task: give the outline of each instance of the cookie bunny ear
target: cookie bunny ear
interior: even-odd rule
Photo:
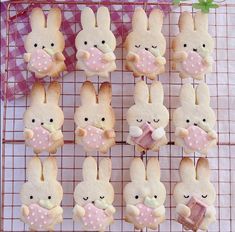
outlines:
[[[83,29],[85,29],[94,28],[96,24],[95,17],[95,15],[92,9],[88,7],[87,7],[83,9],[81,13],[81,24]]]
[[[40,159],[37,157],[33,157],[29,162],[28,166],[27,167],[27,177],[29,182],[37,182],[41,181],[42,175],[42,167]]]
[[[145,104],[149,102],[149,90],[147,85],[144,81],[140,81],[136,83],[135,87],[134,98],[135,104],[143,104],[143,103]]]
[[[197,162],[196,169],[196,176],[198,180],[208,180],[209,182],[210,178],[210,172],[209,163],[207,159],[205,158],[199,158]]]
[[[82,169],[83,175],[83,180],[86,181],[92,181],[97,179],[97,165],[96,160],[92,157],[88,157],[84,160],[83,167],[83,171]]]
[[[180,173],[181,180],[184,182],[189,182],[195,179],[196,178],[196,174],[195,169],[193,162],[190,158],[183,158],[180,163],[179,171]]]
[[[84,82],[81,88],[80,97],[81,95],[81,104],[84,105],[88,104],[88,105],[92,104],[96,104],[96,92],[94,86],[90,81],[85,81],[87,82]]]
[[[112,164],[110,159],[109,158],[105,158],[101,160],[99,166],[99,179],[105,181],[109,182],[109,181],[111,177]]]
[[[189,105],[187,104],[194,105],[195,105],[195,91],[192,85],[188,83],[184,84],[181,88],[180,95],[180,101],[182,106],[185,105]]]
[[[146,179],[146,175],[145,168],[143,161],[139,158],[134,158],[131,163],[130,170],[130,175],[131,181],[144,181]]]
[[[198,105],[202,104],[204,105],[208,105],[209,107],[210,103],[210,97],[209,88],[205,83],[201,83],[197,86],[196,91],[196,102]]]
[[[140,31],[140,32],[144,30],[145,31],[147,30],[148,24],[148,19],[146,14],[144,10],[142,9],[144,8],[136,8],[133,15],[132,20],[132,27],[133,31]]]
[[[34,8],[31,13],[30,16],[30,21],[31,29],[36,31],[45,28],[45,17],[43,12],[41,8]]]
[[[35,82],[32,88],[30,96],[31,105],[36,105],[36,104],[45,102],[45,90],[43,85],[39,82]]]
[[[153,82],[150,88],[150,101],[151,103],[160,104],[162,105],[163,103],[164,93],[162,84],[160,82],[156,81],[157,82]]]
[[[148,160],[147,167],[147,179],[150,180],[160,180],[160,166],[158,161],[157,158],[151,158]]]
[[[193,31],[194,29],[194,23],[193,19],[192,14],[191,14],[188,12],[185,12],[181,13],[179,20],[179,28],[181,32],[185,30],[188,30]]]
[[[97,11],[96,17],[97,19],[97,27],[106,29],[107,30],[111,29],[110,28],[110,15],[109,11],[107,7],[99,7]]]
[[[61,25],[62,18],[61,14],[61,10],[58,8],[52,8],[49,12],[48,16],[47,17],[47,27],[52,29],[54,30],[56,30],[54,29],[59,30],[59,29]]]
[[[208,30],[208,15],[204,13],[200,12],[197,12],[194,17],[194,20],[195,30],[200,30],[198,31],[202,30],[207,32]]]
[[[52,157],[49,157],[45,159],[43,163],[43,176],[44,180],[55,180],[57,179],[57,175],[58,171],[56,158]]]
[[[149,16],[149,29],[150,31],[161,32],[163,23],[163,15],[162,11],[158,9],[153,9],[155,10],[152,10]]]
[[[61,92],[61,88],[59,83],[55,81],[53,82],[49,85],[47,90],[46,93],[46,101],[52,103],[58,104],[59,102]]]
[[[110,105],[112,98],[112,93],[111,84],[109,82],[105,82],[101,84],[98,95],[98,101],[99,103],[103,103],[109,105]]]

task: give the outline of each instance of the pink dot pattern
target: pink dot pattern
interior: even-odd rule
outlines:
[[[31,57],[29,63],[29,69],[35,72],[42,73],[42,74],[45,73],[49,72],[52,67],[53,63],[53,59],[47,52],[42,49],[38,49],[34,51],[33,51],[31,55]]]
[[[85,211],[85,214],[83,218],[82,217],[83,223],[86,229],[91,230],[99,231],[104,230],[107,225],[108,225],[111,218],[107,215],[103,209],[98,209],[100,208],[95,207],[95,205],[91,203],[89,203],[84,207]]]
[[[27,144],[35,149],[39,149],[46,150],[50,147],[51,147],[52,143],[51,135],[49,131],[40,126],[39,127],[35,127],[33,130],[33,138],[28,140],[27,139]]]
[[[53,217],[49,214],[49,210],[42,207],[35,203],[30,205],[29,206],[29,214],[26,218],[26,221],[27,223],[30,227],[41,231],[42,230],[46,230],[53,222]]]
[[[106,62],[103,58],[103,53],[99,49],[92,47],[87,50],[90,54],[90,55],[89,59],[85,61],[85,65],[87,66],[88,70],[92,71],[93,72],[100,72],[106,70],[108,62]]]
[[[190,75],[199,75],[204,73],[206,69],[206,67],[204,63],[203,62],[203,58],[196,52],[192,51],[188,53],[188,56],[186,60],[182,62],[182,69],[187,73]]]
[[[185,141],[185,145],[189,148],[193,150],[199,151],[206,148],[209,142],[208,134],[202,129],[200,127],[196,126],[190,126],[188,129],[189,134],[188,135],[184,140]]]
[[[101,146],[105,144],[104,137],[104,131],[100,129],[89,125],[85,128],[87,132],[87,134],[83,139],[82,141],[84,146],[89,150],[96,150],[100,148]]]
[[[141,49],[141,50],[137,52],[138,57],[139,55],[139,59],[138,61],[135,65],[137,70],[140,72],[144,74],[148,74],[156,72],[159,68],[159,67],[156,62],[156,57],[150,52],[143,49]]]

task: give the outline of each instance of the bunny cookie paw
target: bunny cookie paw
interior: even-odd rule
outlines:
[[[210,172],[209,163],[206,158],[199,158],[195,169],[193,162],[190,158],[183,158],[180,164],[179,170],[181,181],[175,185],[173,192],[173,195],[176,202],[176,209],[177,221],[183,225],[186,230],[196,231],[199,229],[203,231],[207,231],[209,225],[215,221],[216,215],[215,207],[214,206],[216,195],[215,189],[213,185],[210,181]]]
[[[178,75],[182,78],[186,78],[191,77],[199,80],[203,79],[205,74],[211,72],[212,68],[213,61],[212,54],[214,47],[214,41],[212,37],[208,32],[208,15],[201,12],[197,12],[194,17],[188,12],[184,12],[180,15],[179,22],[179,27],[180,31],[178,35],[174,38],[172,44],[173,52],[173,66],[180,74]]]
[[[164,57],[166,49],[166,41],[161,31],[163,22],[163,13],[158,9],[152,10],[148,18],[145,12],[142,8],[137,8],[134,13],[132,20],[132,30],[127,37],[124,45],[127,51],[126,62],[126,66],[129,71],[132,71],[135,77],[144,76],[148,77],[150,79],[155,79],[157,75],[163,73],[165,70],[165,65],[166,61]]]
[[[125,220],[130,223],[134,224],[136,229],[142,229],[146,227],[155,230],[159,224],[163,222],[165,218],[165,209],[164,204],[166,196],[166,190],[164,186],[160,180],[160,168],[158,160],[155,158],[150,158],[147,163],[146,171],[143,161],[139,158],[134,158],[132,162],[131,161],[130,172],[131,182],[126,185],[124,189],[124,198],[126,205],[126,216]]]
[[[94,151],[99,151],[103,153],[107,152],[109,148],[115,144],[115,134],[114,130],[115,120],[115,115],[111,105],[112,92],[110,83],[106,82],[102,83],[99,90],[98,96],[96,96],[96,92],[94,86],[91,82],[87,81],[81,86],[81,106],[77,108],[75,114],[74,119],[77,126],[75,131],[76,137],[76,143],[82,145],[85,151],[89,152]]]
[[[204,83],[200,83],[195,90],[191,84],[184,84],[181,89],[180,94],[180,98],[181,106],[176,109],[173,114],[173,122],[176,128],[175,131],[175,144],[184,148],[184,152],[187,153],[198,152],[202,154],[207,154],[208,149],[216,145],[217,141],[217,135],[213,128],[214,128],[216,121],[215,113],[210,106],[210,95],[208,86]]]
[[[113,221],[113,214],[115,213],[115,209],[112,204],[114,200],[114,191],[113,187],[110,182],[111,174],[111,160],[108,158],[102,159],[99,164],[99,169],[97,172],[97,164],[94,158],[89,157],[84,160],[82,174],[83,172],[83,181],[76,186],[74,193],[74,197],[76,204],[73,211],[73,216],[74,220],[80,222],[84,230],[89,231],[104,231]]]
[[[59,8],[53,8],[49,11],[48,16],[46,21],[42,9],[38,8],[34,8],[30,16],[30,23],[32,31],[27,35],[24,43],[26,51],[24,55],[24,60],[28,63],[27,67],[29,71],[33,72],[37,78],[42,78],[46,76],[58,77],[60,72],[64,71],[67,68],[64,62],[65,58],[62,53],[65,47],[65,43],[63,35],[60,31],[61,19],[61,12]]]
[[[21,189],[20,196],[22,204],[21,211],[21,219],[24,223],[28,224],[30,230],[37,231],[43,231],[48,230],[52,231],[55,225],[61,223],[63,219],[63,210],[60,206],[62,200],[63,194],[63,190],[61,184],[56,180],[58,171],[57,166],[56,159],[51,157],[44,159],[43,165],[38,157],[33,157],[29,162],[27,169],[27,174],[28,182],[24,183]]]
[[[63,145],[63,135],[61,129],[64,121],[64,117],[63,112],[59,106],[59,99],[61,90],[58,82],[52,82],[46,91],[41,83],[36,82],[33,86],[30,96],[30,107],[25,111],[24,116],[24,126],[25,124],[24,135],[25,141],[28,146],[32,147],[36,154],[40,153],[43,151],[47,151],[52,153],[56,153],[57,148]]]
[[[98,8],[96,16],[95,15],[91,8],[87,7],[83,11],[82,9],[81,18],[82,30],[78,34],[76,38],[75,43],[77,50],[77,68],[85,71],[85,72],[88,77],[96,75],[103,77],[108,77],[109,73],[116,69],[116,62],[115,64],[116,57],[114,53],[116,46],[116,39],[114,35],[110,29],[110,15],[109,11],[107,7],[102,7]]]
[[[168,124],[169,118],[169,113],[167,109],[163,104],[163,100],[164,96],[163,88],[161,83],[156,81],[151,84],[150,91],[147,85],[144,81],[140,81],[136,83],[134,97],[135,104],[128,109],[127,114],[127,120],[129,127],[129,134],[127,139],[127,143],[135,145],[140,151],[150,150],[157,151],[159,148],[167,143],[167,140],[165,132],[165,128]]]

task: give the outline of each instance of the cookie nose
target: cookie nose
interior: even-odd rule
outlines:
[[[42,46],[42,49],[46,48],[44,47],[46,46]]]
[[[149,124],[151,124],[151,122],[149,121],[146,122]]]
[[[94,202],[96,201],[92,201],[92,204],[96,203]]]
[[[41,121],[41,125],[44,125],[43,121],[42,123]]]
[[[195,123],[194,122],[194,126],[197,126],[199,124]]]
[[[97,45],[94,45],[95,48],[97,48]]]
[[[193,48],[193,51],[196,52],[197,52],[197,49]]]
[[[148,51],[148,48],[145,48],[146,51]]]

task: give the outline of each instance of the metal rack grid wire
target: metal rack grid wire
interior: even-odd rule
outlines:
[[[81,179],[81,169],[83,160],[87,155],[79,146],[74,144],[74,127],[73,116],[75,109],[80,103],[79,89],[86,78],[83,72],[75,70],[75,49],[73,39],[80,29],[80,12],[83,7],[89,6],[96,10],[101,3],[88,2],[68,2],[60,3],[56,2],[40,1],[33,5],[27,1],[16,1],[8,4],[7,21],[7,42],[6,79],[5,86],[19,84],[14,76],[21,72],[25,77],[30,87],[34,80],[23,62],[23,40],[19,41],[19,36],[23,38],[28,32],[28,17],[31,10],[34,6],[42,7],[46,14],[52,6],[59,6],[63,15],[62,30],[66,38],[66,48],[65,55],[71,58],[69,73],[63,73],[62,78],[58,79],[62,87],[62,94],[60,103],[65,115],[65,122],[63,128],[65,139],[65,145],[56,153],[59,169],[58,178],[64,188],[64,196],[62,204],[64,211],[64,222],[56,227],[56,231],[81,231],[81,227],[72,221],[73,191],[76,185]],[[217,220],[208,230],[229,232],[235,231],[235,151],[235,30],[235,4],[223,4],[209,15],[209,30],[215,40],[215,50],[214,55],[215,63],[213,72],[207,75],[206,80],[211,92],[211,104],[217,115],[218,146],[209,152],[208,157],[212,171],[212,181],[216,187],[217,195],[216,205],[217,213]],[[132,146],[126,144],[125,140],[128,130],[126,119],[126,111],[133,103],[133,92],[135,81],[131,73],[125,70],[124,65],[125,52],[122,45],[127,34],[131,27],[131,16],[136,7],[141,6],[148,12],[153,8],[160,6],[156,3],[115,1],[101,2],[110,9],[112,20],[112,28],[115,32],[118,43],[116,51],[117,59],[117,70],[112,73],[109,79],[112,83],[113,93],[113,98],[112,102],[116,115],[117,144],[107,154],[112,159],[113,167],[112,180],[115,190],[115,200],[114,204],[117,210],[115,217],[115,223],[109,227],[109,231],[134,231],[134,227],[123,220],[124,216],[123,187],[129,180],[129,166],[133,157],[139,155]],[[10,102],[4,101],[2,159],[2,179],[1,230],[6,231],[24,231],[28,228],[19,220],[20,210],[19,190],[21,186],[26,180],[26,165],[33,154],[31,149],[25,146],[22,135],[23,131],[22,116],[29,103],[29,97],[18,92],[14,94],[20,98]],[[157,153],[147,152],[143,157],[145,162],[150,156],[157,156],[161,166],[161,178],[167,188],[166,209],[166,221],[159,226],[159,231],[182,231],[182,227],[174,220],[175,212],[175,205],[172,195],[173,186],[179,180],[178,171],[179,162],[183,156],[182,149],[174,145],[174,127],[171,120],[166,132],[170,142]],[[170,67],[171,59],[171,51],[170,46],[171,40],[178,30],[177,22],[181,12],[187,10],[192,12],[192,6],[188,4],[183,4],[165,16],[163,28],[163,32],[167,40],[167,50],[166,54],[167,62],[166,73],[160,75],[159,80],[163,83],[165,94],[165,103],[169,110],[171,116],[173,111],[179,104],[178,98],[179,90],[183,83],[193,80],[181,80],[176,72],[172,71]],[[91,79],[97,89],[102,81],[98,76]],[[195,163],[199,156],[197,153],[191,155]],[[104,156],[97,153],[93,153],[98,160]],[[44,80],[46,85],[50,82],[49,78]],[[48,154],[44,153],[40,155],[44,159]]]

